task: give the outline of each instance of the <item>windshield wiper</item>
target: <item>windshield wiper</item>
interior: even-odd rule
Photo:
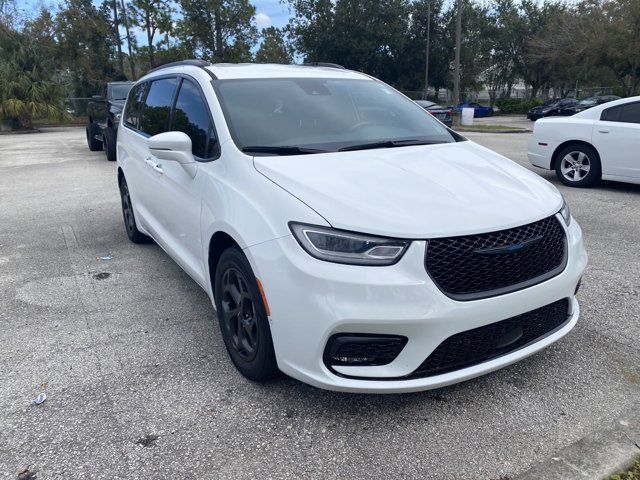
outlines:
[[[447,143],[442,141],[434,141],[414,139],[409,139],[407,140],[387,140],[354,145],[341,148],[337,151],[350,151],[383,148],[390,148],[406,146],[423,145],[429,145]]]
[[[307,154],[326,153],[326,150],[294,146],[245,146],[240,150],[245,153],[268,153],[278,155],[292,155]]]

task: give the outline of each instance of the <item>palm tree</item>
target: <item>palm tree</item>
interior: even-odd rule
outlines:
[[[39,62],[35,47],[27,36],[15,31],[0,26],[0,120],[4,127],[8,126],[13,129],[32,129],[34,118],[43,118],[60,120],[69,116],[64,108],[62,91],[59,84],[53,81]]]

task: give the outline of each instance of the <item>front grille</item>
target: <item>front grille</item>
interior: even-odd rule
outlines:
[[[443,341],[408,378],[422,378],[441,374],[469,367],[512,352],[535,342],[550,334],[561,326],[568,320],[569,312],[569,302],[566,298],[545,306],[511,318],[456,334]]]
[[[425,260],[425,266],[429,275],[440,289],[447,295],[457,300],[469,300],[499,295],[520,289],[543,281],[560,273],[566,265],[566,234],[555,215],[542,220],[526,225],[505,230],[482,234],[432,239],[428,243]]]

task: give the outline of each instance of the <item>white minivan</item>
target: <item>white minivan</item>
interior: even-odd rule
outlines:
[[[575,326],[580,311],[575,297],[587,260],[580,229],[556,188],[530,171],[448,129],[394,89],[372,77],[330,64],[290,65],[216,64],[193,60],[166,65],[148,73],[131,89],[120,124],[117,149],[118,177],[127,236],[135,243],[153,239],[207,292],[216,308],[218,323],[231,360],[244,376],[260,382],[281,372],[318,387],[352,392],[399,392],[425,390],[469,379],[518,361],[560,339]]]

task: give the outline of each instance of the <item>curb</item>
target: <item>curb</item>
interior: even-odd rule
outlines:
[[[631,467],[634,461],[640,454],[640,402],[636,408],[619,417],[609,428],[585,437],[578,441],[562,449],[553,457],[535,466],[521,475],[515,477],[514,480],[593,480],[602,479]]]
[[[528,129],[514,130],[494,130],[474,129],[470,129],[458,130],[454,128],[454,131],[462,133],[472,132],[475,133],[491,133],[504,134],[527,133],[532,133],[532,130]]]

